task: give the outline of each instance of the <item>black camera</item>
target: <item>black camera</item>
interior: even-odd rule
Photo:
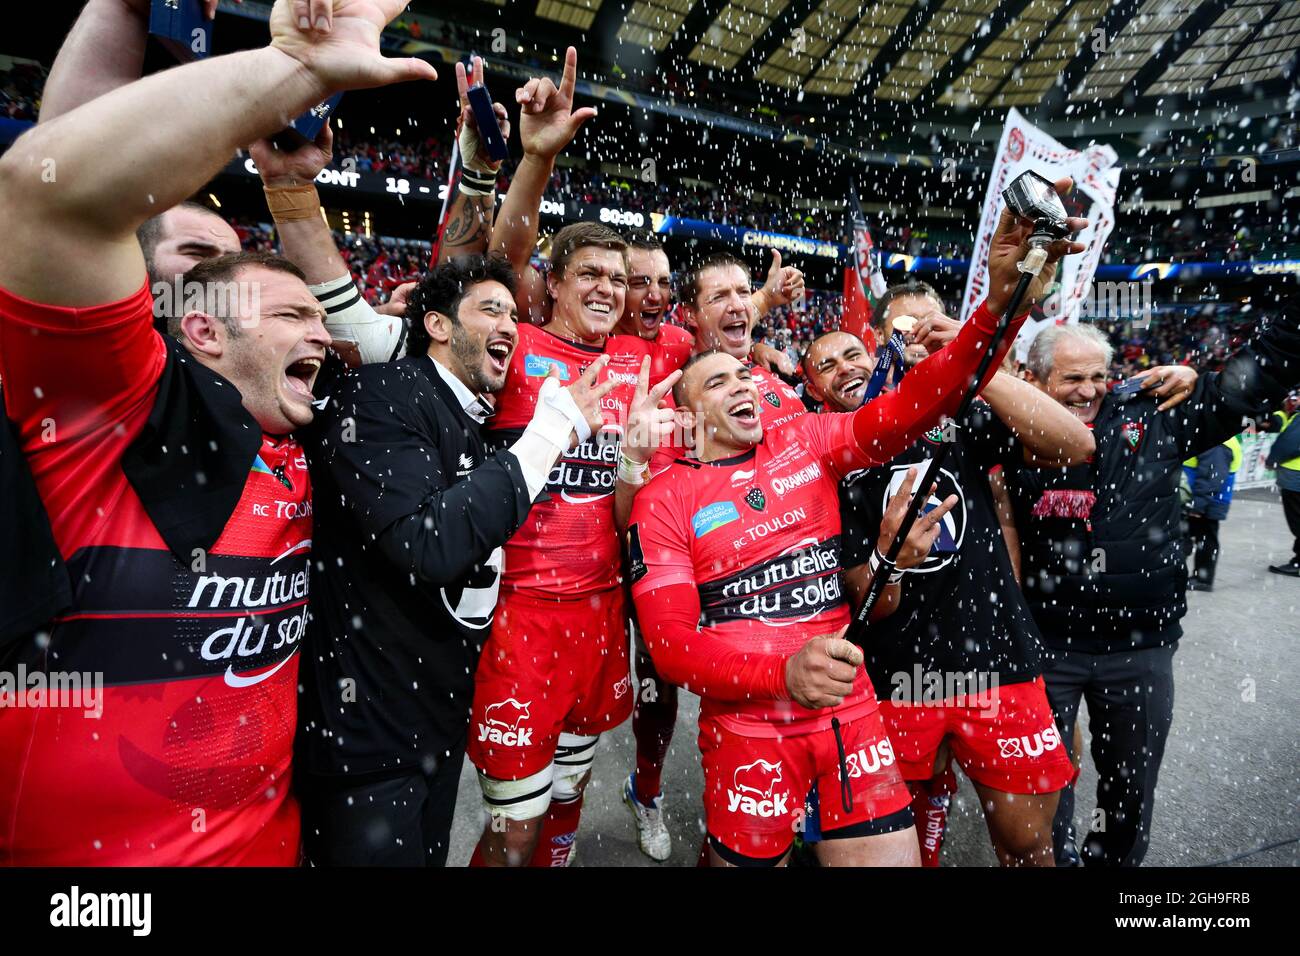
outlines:
[[[1051,181],[1031,170],[1020,174],[1003,192],[1003,198],[1008,208],[1015,214],[1033,222],[1034,231],[1030,239],[1031,245],[1065,238],[1070,235],[1066,211]]]

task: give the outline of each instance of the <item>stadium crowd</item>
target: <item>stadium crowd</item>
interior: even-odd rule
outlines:
[[[0,116],[15,120],[35,121],[39,110],[41,93],[45,79],[45,72],[39,65],[11,60],[9,67],[0,68]]]
[[[782,197],[760,193],[737,196],[732,189],[667,179],[656,183],[643,182],[638,176],[604,172],[579,156],[554,169],[546,196],[557,201],[577,201],[646,213],[651,212],[845,243],[843,201],[827,201],[824,208],[793,209]],[[1103,255],[1105,264],[1152,261],[1244,261],[1255,258],[1300,258],[1300,220],[1278,219],[1277,210],[1261,207],[1238,207],[1225,215],[1170,216],[1130,213],[1114,233]],[[392,136],[340,127],[335,130],[334,165],[368,173],[399,175],[441,182],[446,174],[450,153],[447,143],[434,136],[421,136],[411,129]],[[880,251],[939,258],[964,258],[969,241],[967,230],[949,225],[924,225],[883,217],[873,225],[873,238]],[[0,73],[0,110],[12,119],[35,120],[46,73],[36,64],[18,63]],[[509,174],[502,172],[499,187],[503,193],[509,186]],[[1289,142],[1281,131],[1273,136],[1273,143]]]
[[[0,693],[0,864],[445,865],[463,761],[475,766],[486,818],[471,866],[569,866],[599,737],[630,719],[638,747],[621,792],[648,858],[669,858],[664,789],[663,764],[678,718],[678,687],[697,694],[706,865],[772,868],[788,862],[797,837],[822,866],[937,866],[957,768],[974,782],[993,848],[1003,866],[1140,865],[1147,850],[1188,588],[1178,484],[1182,461],[1230,442],[1247,418],[1274,411],[1292,439],[1300,371],[1300,317],[1292,300],[1250,336],[1224,334],[1231,374],[1154,364],[1133,393],[1107,389],[1114,345],[1092,325],[1054,326],[1035,337],[1022,377],[1002,370],[1013,341],[1085,224],[1059,204],[1072,182],[1047,183],[1032,220],[1005,212],[989,248],[985,299],[962,324],[923,282],[891,287],[865,310],[807,290],[802,272],[775,256],[761,275],[727,252],[675,264],[655,236],[578,222],[551,236],[545,270],[535,268],[540,206],[561,156],[596,110],[574,104],[577,51],[567,50],[560,85],[538,76],[516,91],[521,159],[504,195],[467,98],[484,65],[457,66],[462,171],[436,249],[330,232],[314,181],[326,158],[312,143],[282,151],[267,138],[336,91],[436,79],[428,61],[382,57],[373,19],[401,16],[402,0],[350,0],[313,28],[277,0],[268,44],[135,80],[121,60],[145,27],[128,7],[89,0],[44,89],[39,121],[0,160],[0,383],[10,428],[0,430],[1,670],[41,676],[97,674],[95,719],[45,719],[61,695],[17,707],[12,689]],[[190,202],[241,147],[254,156],[275,233]],[[1080,700],[1087,699],[1104,827],[1074,834]],[[1208,343],[1154,326],[1128,363]],[[372,162],[419,163],[388,143],[352,142]],[[54,190],[36,186],[44,160],[79,171]],[[1300,578],[1300,505],[1284,497],[1297,537],[1296,559],[1271,570]],[[1077,560],[1096,546],[1108,557],[1100,567]],[[201,81],[209,108],[188,108]]]
[[[1155,366],[1188,365],[1199,371],[1218,370],[1227,356],[1243,344],[1263,316],[1276,314],[1268,305],[1244,312],[1236,305],[1197,303],[1194,308],[1172,306],[1168,314],[1155,316],[1147,327],[1135,326],[1132,319],[1098,319],[1094,324],[1108,337],[1114,356],[1107,378],[1113,383]],[[372,306],[385,303],[399,285],[416,280],[432,252],[428,241],[345,234],[335,229],[331,234],[358,289]],[[754,338],[786,353],[792,364],[797,365],[811,342],[824,333],[839,329],[844,306],[842,293],[808,289],[801,301],[775,307],[755,325]],[[279,252],[272,224],[238,220],[232,222],[245,250]]]

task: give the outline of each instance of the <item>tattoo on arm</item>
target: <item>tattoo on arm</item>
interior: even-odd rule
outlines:
[[[492,196],[465,197],[454,206],[442,239],[439,257],[440,262],[457,255],[485,252],[491,232],[492,218],[496,207]]]

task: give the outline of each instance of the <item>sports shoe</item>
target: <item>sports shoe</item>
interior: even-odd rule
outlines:
[[[1295,577],[1300,577],[1300,559],[1293,559],[1285,564],[1273,566],[1269,566],[1268,570],[1273,573]]]
[[[641,851],[655,861],[662,862],[669,858],[671,850],[671,836],[665,824],[663,814],[663,798],[662,793],[654,799],[651,806],[645,806],[636,797],[634,785],[634,774],[630,774],[625,783],[623,794],[623,801],[633,813],[638,833],[638,843]]]

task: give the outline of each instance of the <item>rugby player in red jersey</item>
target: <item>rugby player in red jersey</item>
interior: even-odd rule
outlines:
[[[187,273],[202,292],[172,312],[167,339],[153,329],[153,307],[136,230],[150,216],[183,200],[219,171],[234,151],[343,89],[436,77],[424,61],[381,57],[378,32],[404,6],[400,0],[356,0],[324,12],[330,30],[299,33],[288,0],[270,13],[271,45],[183,66],[114,90],[21,136],[0,161],[0,226],[11,244],[0,264],[0,370],[6,402],[72,584],[72,603],[47,632],[8,650],[29,672],[102,674],[103,697],[98,717],[52,707],[0,708],[0,862],[16,864],[294,864],[299,858],[298,810],[290,792],[290,761],[296,714],[297,650],[306,612],[311,500],[305,461],[292,433],[313,421],[312,388],[329,339],[321,308],[292,264],[269,255],[221,256]]]
[[[660,343],[672,357],[681,356],[676,368],[695,350],[695,338],[691,330],[664,322],[673,301],[672,273],[665,247],[652,232],[634,231],[626,235],[629,278],[625,309],[615,329],[617,333],[637,336]],[[776,306],[789,304],[803,293],[803,273],[795,267],[782,265],[779,253],[775,251],[765,285],[751,295],[757,318]],[[795,370],[785,353],[762,343],[752,343],[748,358],[768,368],[793,375]],[[652,368],[652,378],[657,378]]]
[[[710,258],[686,275],[687,302],[699,304],[694,292],[703,277],[707,285],[722,274],[739,289],[734,296],[708,296],[708,306],[687,310],[697,334],[662,322],[672,296],[672,279],[668,257],[661,244],[650,234],[638,234],[629,240],[628,256],[630,276],[626,307],[617,330],[666,344],[666,352],[660,361],[670,361],[675,369],[693,352],[703,348],[699,341],[717,342],[719,334],[699,330],[716,330],[734,310],[747,316],[745,336],[736,338],[735,352],[758,365],[772,366],[784,354],[751,340],[754,319],[772,307],[792,303],[802,292],[803,276],[797,268],[782,265],[779,253],[774,252],[765,286],[750,295],[747,266],[731,256]],[[635,648],[637,689],[633,717],[636,758],[635,770],[624,783],[623,799],[636,820],[639,847],[649,857],[661,862],[671,855],[671,838],[663,818],[662,774],[677,716],[677,688],[660,679],[639,635],[634,614],[628,615]],[[758,372],[765,384],[765,410],[782,418],[803,411],[802,401],[791,388],[765,368]],[[665,449],[656,464],[665,467],[678,453]],[[652,381],[661,377],[660,369],[652,369]]]
[[[760,389],[759,418],[767,430],[782,425],[807,411],[798,393],[766,367],[768,357],[752,339],[754,323],[767,308],[791,303],[802,292],[803,276],[798,269],[782,265],[780,255],[775,250],[765,286],[751,293],[749,271],[743,260],[726,253],[711,254],[686,272],[681,281],[682,298],[692,335],[691,351],[696,354],[719,348],[746,364]],[[631,616],[629,621],[634,637],[638,691],[633,721],[636,750],[636,770],[624,784],[624,801],[636,819],[639,846],[651,859],[666,860],[671,848],[669,832],[663,822],[662,772],[677,718],[677,688],[660,677]],[[650,464],[651,473],[657,473],[688,452],[683,441],[657,449]],[[689,442],[689,432],[680,437]]]
[[[616,333],[637,336],[660,344],[675,361],[674,368],[679,367],[692,354],[693,338],[691,331],[664,321],[673,300],[672,274],[667,254],[661,242],[649,232],[634,232],[626,236],[629,279],[624,310],[615,328]],[[653,378],[657,370],[651,369]]]
[[[624,240],[606,226],[584,222],[564,228],[554,237],[548,286],[554,318],[542,328],[521,323],[491,433],[506,444],[531,419],[541,385],[552,372],[566,385],[594,364],[601,364],[599,382],[618,382],[604,398],[605,427],[594,434],[575,423],[581,442],[560,459],[522,528],[507,542],[497,616],[477,670],[468,755],[479,771],[483,794],[491,815],[474,860],[489,865],[566,866],[578,826],[583,795],[598,735],[628,718],[633,700],[624,627],[625,615],[617,515],[626,516],[635,487],[622,479],[621,447],[630,412],[644,404],[649,415],[667,393],[675,374],[651,389],[648,377],[657,346],[638,337],[610,334],[625,305],[627,278]],[[647,446],[636,453],[640,463],[650,454]],[[670,424],[672,410],[661,409]]]
[[[838,484],[848,472],[892,459],[958,404],[1018,275],[1031,226],[1004,213],[992,244],[990,296],[949,346],[915,367],[898,390],[850,414],[801,416],[767,433],[759,416],[762,399],[751,370],[730,353],[705,353],[690,360],[674,393],[677,400],[694,418],[698,455],[680,459],[653,479],[635,500],[628,534],[634,600],[657,668],[666,679],[700,693],[708,839],[714,865],[775,865],[785,860],[806,794],[814,785],[821,795],[822,861],[832,865],[917,864],[919,857],[906,788],[896,766],[859,649],[839,638],[850,617],[841,586]],[[1025,311],[1055,274],[1051,264],[1030,285]],[[1024,314],[1013,322],[985,382],[1014,338]],[[1063,240],[1052,247],[1051,262],[1083,246]],[[721,327],[735,345],[739,330]]]

